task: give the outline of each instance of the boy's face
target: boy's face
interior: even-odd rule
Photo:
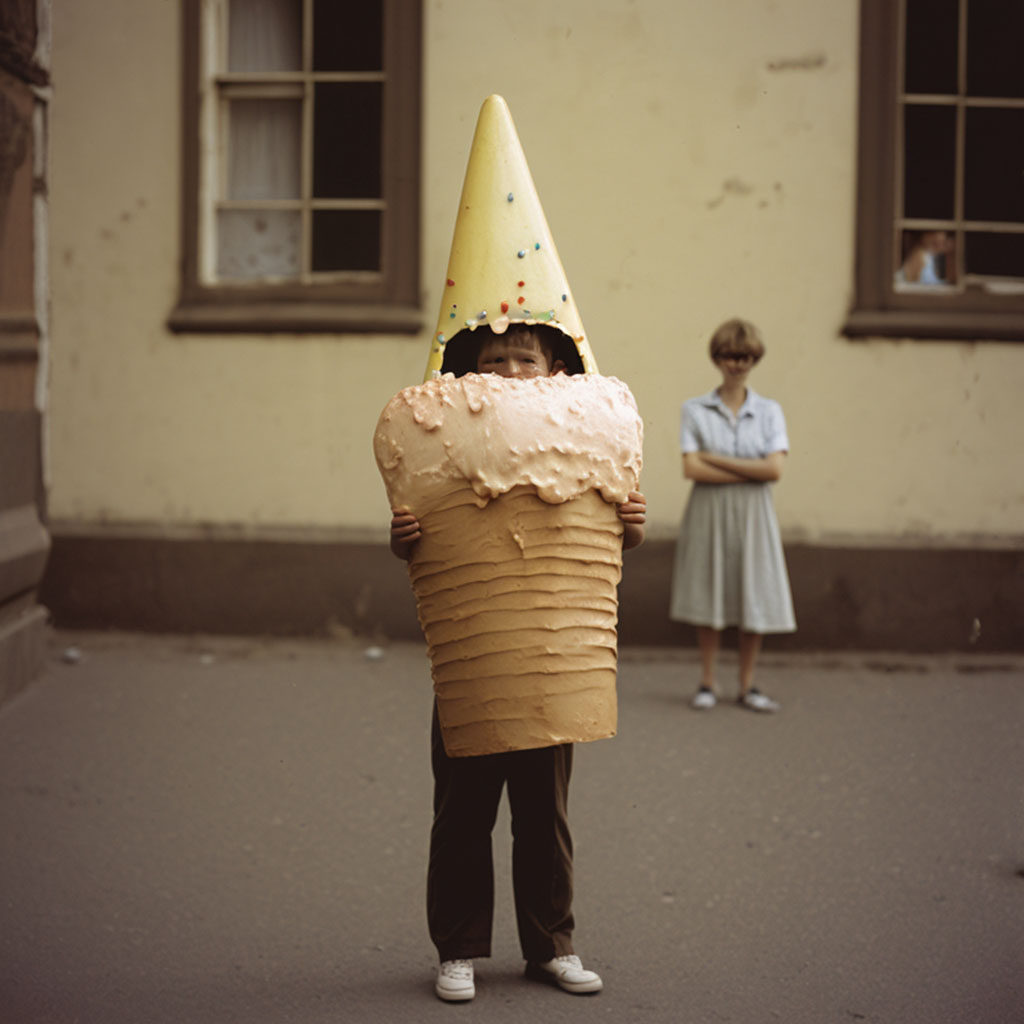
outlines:
[[[495,373],[504,377],[520,379],[549,376],[565,367],[559,360],[553,365],[539,341],[533,335],[518,333],[511,336],[497,336],[484,343],[477,358],[477,373]]]

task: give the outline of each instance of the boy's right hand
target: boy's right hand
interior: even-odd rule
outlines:
[[[390,546],[392,553],[407,561],[411,556],[413,547],[422,535],[419,520],[406,509],[392,509],[391,532]]]

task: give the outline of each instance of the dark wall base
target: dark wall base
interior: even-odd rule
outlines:
[[[7,607],[0,615],[0,705],[10,699],[38,677],[43,668],[46,650],[47,609],[31,603],[17,612]]]
[[[403,638],[420,637],[415,606],[404,564],[397,561],[385,546],[364,544],[296,543],[254,540],[183,540],[149,537],[55,536],[42,591],[56,602],[50,606],[57,628],[116,629],[152,632],[188,632],[290,636],[326,635],[340,629],[361,635]]]
[[[384,545],[243,540],[182,540],[152,537],[64,536],[56,533],[41,596],[58,627],[163,632],[287,635],[324,635],[344,630],[373,639],[421,639],[405,565],[395,560]],[[871,549],[788,545],[786,550],[799,627],[798,633],[770,638],[772,650],[1024,651],[1024,551],[1006,550]],[[691,646],[693,628],[667,620],[673,543],[661,540],[627,553],[620,595],[620,640],[621,644]]]
[[[1017,550],[846,548],[790,544],[785,549],[798,625],[797,633],[774,636],[765,642],[774,650],[878,650],[920,652],[987,651],[1024,651],[1024,552]],[[638,644],[694,643],[693,628],[667,621],[674,542],[654,542],[627,554],[620,594],[621,635],[623,642]]]

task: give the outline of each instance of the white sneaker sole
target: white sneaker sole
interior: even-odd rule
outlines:
[[[528,963],[525,974],[530,978],[554,985],[571,994],[577,994],[582,995],[599,993],[603,988],[603,981],[599,976],[587,981],[575,983],[561,979],[556,975],[532,963]]]
[[[572,994],[595,994],[603,990],[603,981],[599,978],[595,980],[575,984],[554,978],[553,981],[563,990]]]
[[[435,992],[438,998],[447,1002],[459,1002],[472,1000],[475,996],[475,987],[467,990],[451,990],[443,989],[439,986],[435,986]]]

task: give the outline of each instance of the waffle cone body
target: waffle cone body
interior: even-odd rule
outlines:
[[[552,505],[540,499],[533,485],[523,485],[484,503],[467,483],[421,517],[423,533],[409,566],[420,622],[427,642],[445,747],[449,756],[472,756],[611,737],[616,732],[617,586],[621,576],[621,525],[613,506],[592,489],[567,502]]]

